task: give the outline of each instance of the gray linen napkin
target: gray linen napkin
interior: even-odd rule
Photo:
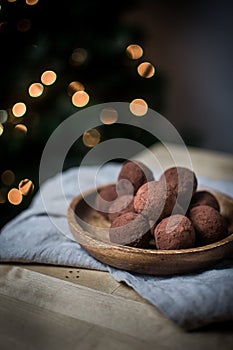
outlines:
[[[188,330],[197,328],[213,322],[233,320],[233,257],[223,261],[210,269],[186,275],[159,277],[155,276],[134,274],[105,265],[93,258],[81,248],[71,235],[68,225],[66,216],[69,203],[79,192],[93,187],[93,177],[97,172],[97,168],[93,166],[78,168],[72,168],[48,180],[41,186],[40,193],[36,194],[29,208],[23,212],[5,226],[0,233],[0,262],[15,262],[53,264],[80,267],[108,271],[118,281],[123,281],[133,288],[142,296],[160,309],[163,313],[177,324]],[[119,164],[106,164],[98,173],[97,180],[97,185],[110,183],[116,181],[120,168]],[[213,188],[223,193],[233,196],[233,182],[227,181],[220,181],[204,178],[198,179],[199,184]],[[159,177],[159,173],[154,171],[155,178]],[[59,190],[62,182],[63,194]]]

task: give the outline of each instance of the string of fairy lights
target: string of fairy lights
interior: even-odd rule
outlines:
[[[33,193],[34,185],[32,181],[26,178],[20,181],[14,188],[16,176],[12,170],[6,169],[1,173],[0,204],[8,202],[13,205],[20,205],[25,196],[29,196]],[[0,110],[0,136],[4,134],[4,123],[12,123],[15,131],[25,135],[30,131],[27,126],[23,121],[28,109],[26,101],[17,101],[7,109]],[[46,89],[51,88],[56,82],[58,77],[58,73],[51,69],[47,69],[40,74],[40,80],[33,82],[27,87],[27,92],[30,98],[35,99],[42,98]],[[73,106],[80,108],[87,106],[91,99],[89,94],[85,89],[85,83],[78,81],[71,81],[68,85],[66,91]],[[132,114],[138,117],[142,117],[148,112],[148,104],[144,99],[136,98],[129,103],[129,108]],[[82,138],[83,144],[88,147],[95,147],[101,140],[101,133],[96,129],[91,129],[84,132]],[[113,108],[106,108],[101,111],[99,116],[101,124],[110,125],[118,122],[118,112]],[[69,63],[73,66],[79,66],[85,63],[88,57],[87,51],[83,48],[75,48],[69,58]],[[137,65],[137,72],[140,77],[147,79],[153,77],[157,71],[152,63],[145,61]],[[125,48],[125,53],[130,60],[140,60],[144,53],[142,47],[136,44],[130,44]],[[26,31],[30,29],[31,24],[29,20],[24,19],[18,23],[18,31]],[[40,0],[25,0],[27,4],[31,6],[37,4]],[[17,1],[15,0],[8,0],[9,3]]]

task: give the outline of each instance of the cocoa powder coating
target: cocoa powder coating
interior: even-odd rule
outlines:
[[[131,188],[129,187],[128,183],[123,181],[121,182],[119,181],[123,180],[127,180],[132,184],[135,194],[138,189],[141,186],[146,182],[154,180],[154,178],[153,174],[149,168],[142,163],[138,161],[128,161],[123,164],[123,165],[118,176],[119,188],[119,190],[124,192],[125,194],[130,193]]]
[[[193,196],[190,205],[190,209],[196,206],[205,205],[207,205],[213,207],[215,210],[220,211],[220,207],[218,202],[214,195],[207,191],[197,191]]]
[[[135,212],[133,202],[133,197],[130,195],[124,195],[119,197],[112,203],[113,204],[109,207],[109,211],[108,218],[110,222],[114,221],[117,217],[125,213],[130,212]]]
[[[117,198],[116,185],[114,184],[103,186],[97,195],[95,199],[95,207],[101,214],[107,218],[108,216],[108,214],[109,208],[113,201]],[[104,201],[100,200],[103,199]]]
[[[176,214],[178,215],[173,215],[164,219],[155,227],[154,231],[154,235],[157,249],[163,249],[167,250],[176,249],[184,249],[193,247],[195,243],[195,231],[193,226],[190,220],[185,216]]]
[[[161,181],[165,181],[172,187],[176,194],[179,203],[185,210],[188,209],[193,193],[196,191],[197,187],[197,179],[195,173],[191,170],[187,168],[183,167],[172,167],[164,171],[164,172],[160,178]]]
[[[141,213],[150,220],[156,222],[160,221],[165,217],[171,214],[171,213],[176,201],[176,196],[174,191],[170,185],[166,185],[163,181],[151,181],[141,186],[137,192],[134,199],[134,208],[137,213]]]
[[[145,248],[149,248],[149,242],[151,238],[148,221],[141,215],[132,212],[128,212],[117,217],[111,224],[109,232],[109,237],[111,242],[114,243],[131,246],[136,247]]]
[[[197,245],[203,245],[210,244],[220,240],[224,238],[228,235],[228,230],[227,223],[225,219],[218,211],[211,207],[204,205],[200,205],[202,206],[197,206],[191,209],[189,213],[189,217],[192,222],[194,227],[196,231],[197,239]]]

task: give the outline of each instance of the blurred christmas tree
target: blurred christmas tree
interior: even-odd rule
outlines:
[[[65,2],[38,0],[10,0],[1,2],[0,19],[1,64],[0,69],[0,146],[1,166],[0,205],[3,213],[1,217],[2,224],[28,205],[32,197],[24,197],[20,205],[12,205],[6,195],[12,187],[17,187],[21,179],[28,178],[34,182],[36,191],[38,187],[38,171],[41,154],[44,146],[51,133],[63,120],[80,109],[96,104],[113,101],[122,101],[129,102],[139,97],[145,100],[150,108],[162,112],[162,79],[157,73],[150,79],[142,78],[151,73],[151,67],[147,68],[140,75],[137,70],[138,65],[150,58],[140,52],[145,37],[141,28],[129,26],[122,20],[124,13],[137,5],[137,1],[98,2],[89,0],[83,1],[72,0]],[[115,126],[103,125],[100,131],[102,140],[117,136],[131,138],[148,146],[156,141],[153,137],[136,128]],[[80,143],[79,152],[70,152],[67,167],[80,162],[89,148]],[[134,51],[125,51],[130,44],[138,44]],[[74,98],[74,93],[85,89],[86,94],[82,92]],[[10,170],[13,174],[7,176],[6,170]]]

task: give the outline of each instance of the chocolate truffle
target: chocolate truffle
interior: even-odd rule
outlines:
[[[118,197],[112,204],[109,208],[108,218],[110,222],[114,221],[117,217],[125,213],[130,212],[135,212],[133,202],[133,197],[130,195],[125,195]]]
[[[197,245],[204,245],[213,243],[220,240],[224,238],[228,235],[228,230],[227,223],[225,219],[218,211],[213,208],[209,206],[204,205],[200,205],[192,208],[189,213],[189,217],[196,231]]]
[[[157,249],[163,249],[167,250],[176,249],[184,249],[193,247],[195,243],[195,231],[193,226],[190,220],[186,217],[182,215],[173,215],[162,220],[156,227],[154,231],[154,235]]]
[[[183,167],[172,167],[170,168],[169,168],[165,171],[164,172],[160,178],[161,181],[165,181],[173,188],[176,193],[177,199],[179,203],[185,210],[188,209],[193,193],[196,191],[197,185],[197,179],[195,173],[191,170],[187,168]]]
[[[186,213],[186,212],[176,200],[176,202],[174,208],[173,207],[171,215],[177,215],[175,214],[185,215]]]
[[[214,195],[207,191],[199,191],[195,192],[191,200],[191,201],[189,209],[194,208],[192,207],[203,205],[207,205],[213,207],[215,210],[220,211],[220,207],[218,202]]]
[[[112,203],[117,197],[117,193],[115,184],[110,184],[101,188],[95,199],[95,209],[99,211],[103,216],[107,218],[108,216],[109,207],[110,207]]]
[[[133,192],[136,193],[136,192],[140,186],[149,181],[155,180],[153,174],[149,168],[144,164],[142,162],[136,161],[126,161],[123,165],[118,176],[118,185],[119,191],[123,191],[126,194],[134,194],[132,193],[131,193],[132,187],[133,185]],[[123,180],[128,180],[126,181],[121,181]]]
[[[140,187],[135,196],[134,201],[134,207],[136,212],[140,213],[146,217],[150,220],[150,225],[153,221],[155,223],[170,215],[175,204],[176,200],[176,196],[174,190],[167,184],[163,181],[153,181],[146,183]]]
[[[149,229],[149,223],[142,215],[131,212],[128,212],[117,217],[111,224],[109,232],[109,237],[111,242],[114,243],[136,247],[145,248],[149,248],[149,243],[151,236]]]

